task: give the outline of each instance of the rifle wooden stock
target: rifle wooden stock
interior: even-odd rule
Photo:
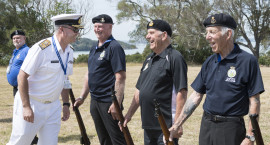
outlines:
[[[254,135],[255,137],[256,145],[264,145],[263,139],[261,133],[259,125],[256,118],[259,116],[256,114],[252,114],[250,115],[249,115],[251,122],[253,130]]]
[[[77,123],[78,122],[81,134],[81,141],[80,139],[81,144],[88,145],[90,145],[91,144],[89,139],[87,135],[85,127],[80,113],[78,107],[74,107],[73,108],[73,109],[75,113],[77,119]],[[74,106],[75,100],[75,99],[72,89],[70,89],[69,94],[70,92],[70,97],[72,104],[72,106]]]
[[[128,128],[127,126],[125,127],[123,126],[124,122],[124,118],[121,110],[119,104],[115,95],[115,92],[113,88],[111,89],[112,95],[111,94],[112,98],[112,101],[115,107],[116,111],[117,115],[118,113],[120,124],[121,122],[122,131],[124,135],[127,145],[134,145],[133,141]]]
[[[157,117],[162,130],[164,136],[167,143],[167,145],[174,145],[173,141],[169,141],[170,133],[164,119],[164,117],[161,111],[160,110],[159,105],[160,105],[156,99],[154,99],[155,111],[155,117]]]

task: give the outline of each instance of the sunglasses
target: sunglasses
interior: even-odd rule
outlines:
[[[73,27],[69,28],[71,27],[61,26],[63,27],[71,30],[75,33],[81,32],[80,31],[81,29]]]

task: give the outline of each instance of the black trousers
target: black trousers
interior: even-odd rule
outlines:
[[[246,132],[244,120],[243,118],[237,119],[222,119],[218,121],[213,117],[208,116],[204,113],[203,117],[202,118],[200,131],[199,140],[199,145],[240,145],[241,143],[245,138]]]
[[[95,126],[98,136],[99,140],[101,145],[126,145],[126,142],[123,134],[120,129],[118,125],[118,120],[113,120],[112,116],[108,113],[109,107],[110,107],[112,103],[100,102],[97,101],[93,99],[91,100],[90,109],[91,115],[94,121]]]
[[[18,87],[17,86],[13,86],[13,96],[15,97],[16,94],[18,90]]]
[[[145,129],[144,129],[144,145],[164,145],[163,140],[163,135],[162,130]],[[178,139],[175,138],[173,139],[174,145],[178,145]]]

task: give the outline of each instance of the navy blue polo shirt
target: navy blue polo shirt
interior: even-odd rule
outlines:
[[[23,46],[18,49],[14,49],[13,52],[12,58],[10,59],[9,64],[10,69],[8,73],[7,71],[7,79],[9,83],[12,86],[16,86],[14,87],[18,86],[17,79],[18,74],[24,60],[28,52],[29,48],[25,43]]]
[[[111,87],[114,87],[115,83],[115,73],[119,72],[120,71],[126,71],[126,67],[125,54],[123,49],[119,43],[111,36],[110,36],[100,48],[96,45],[94,45],[90,50],[90,52],[88,62],[88,83],[90,91],[91,97],[93,99],[104,102],[112,102],[111,95]]]
[[[214,115],[235,116],[243,116],[248,114],[249,108],[249,97],[256,95],[256,94],[264,92],[264,88],[261,74],[259,66],[256,58],[252,55],[239,48],[239,47],[236,43],[233,50],[225,59],[219,61],[219,54],[215,54],[209,57],[203,64],[200,72],[194,81],[191,86],[195,91],[202,94],[206,94],[206,98],[203,107],[205,111]]]
[[[139,96],[139,101],[141,110],[142,128],[147,129],[161,129],[158,120],[155,116],[155,108],[153,100],[156,99],[160,102],[160,109],[164,116],[166,123],[168,127],[172,126],[172,101],[176,101],[172,99],[173,88],[176,94],[182,89],[187,87],[187,66],[185,61],[180,53],[169,45],[167,49],[164,50],[161,54],[157,55],[154,53],[150,54],[146,59],[142,67],[139,78],[135,87],[140,91]]]

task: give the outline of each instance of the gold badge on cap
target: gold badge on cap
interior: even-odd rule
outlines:
[[[104,23],[105,21],[105,19],[103,18],[101,18],[100,22]]]
[[[78,21],[79,26],[81,23],[81,21],[82,17],[80,17]]]
[[[212,17],[211,22],[212,24],[216,23],[215,17]]]
[[[152,20],[149,24],[149,26],[154,26],[152,25],[154,24]]]

